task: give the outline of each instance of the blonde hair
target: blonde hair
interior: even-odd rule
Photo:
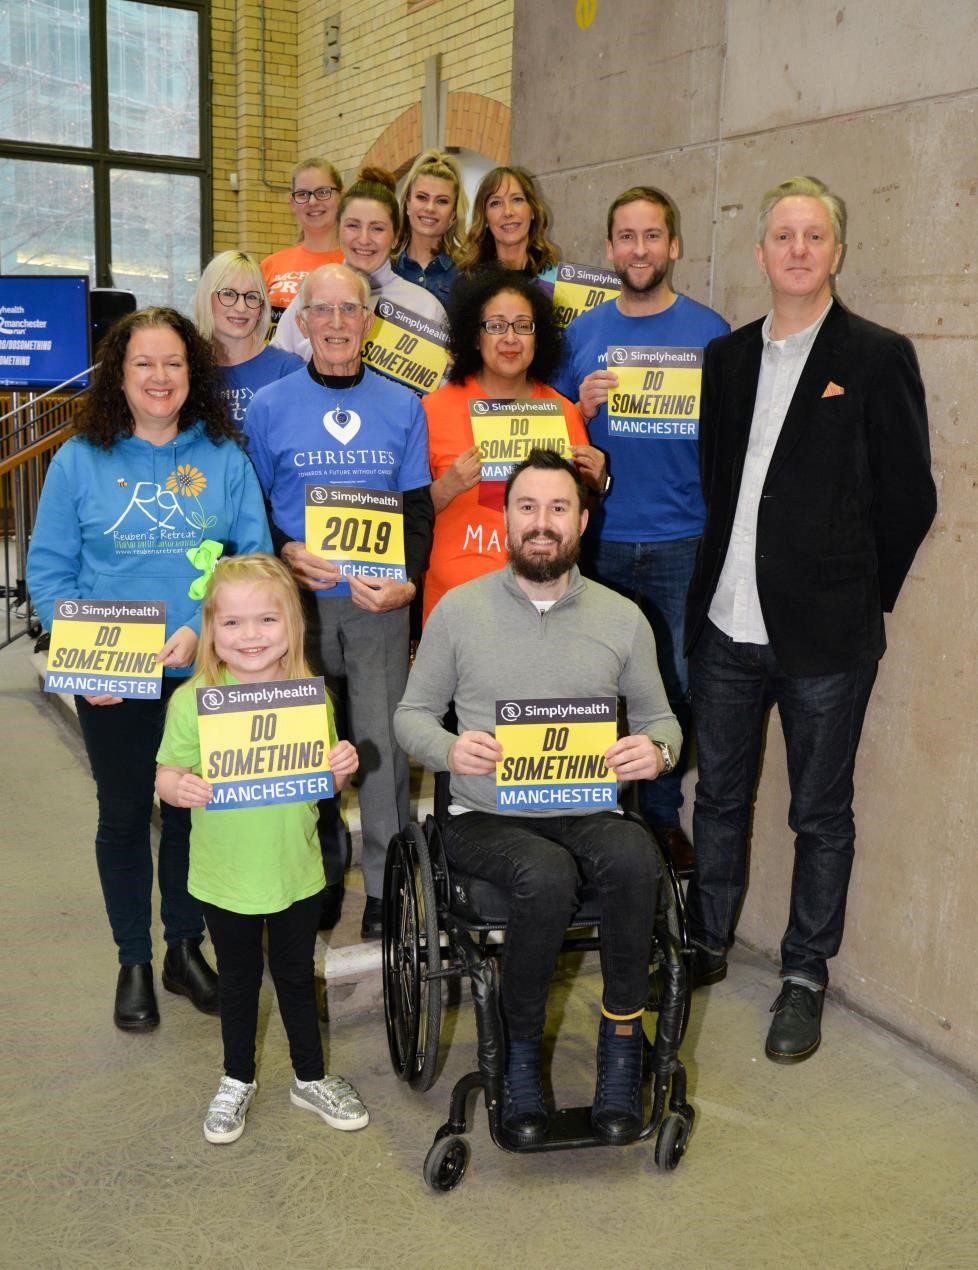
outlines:
[[[257,344],[263,345],[270,326],[271,311],[267,288],[258,262],[249,254],[235,250],[227,250],[215,256],[203,270],[193,297],[193,313],[195,324],[202,337],[213,345],[215,341],[213,312],[211,302],[212,295],[223,287],[227,279],[237,273],[244,273],[250,280],[248,289],[259,292],[262,297],[262,306],[258,313],[258,321],[253,334]]]
[[[758,245],[763,243],[770,214],[778,202],[787,197],[799,196],[815,198],[823,204],[831,220],[837,245],[845,244],[847,214],[845,204],[840,197],[830,192],[824,182],[813,176],[797,176],[786,180],[768,190],[761,200],[756,227]]]
[[[295,164],[290,175],[290,195],[295,189],[295,181],[300,172],[307,169],[316,169],[326,173],[330,182],[339,192],[337,199],[342,198],[343,182],[338,170],[332,162],[323,156],[313,156]],[[300,223],[296,242],[301,245],[304,241],[304,229]],[[290,206],[294,209],[294,205],[290,199]]]
[[[408,170],[400,203],[401,213],[401,227],[392,249],[392,257],[397,258],[408,247],[411,237],[407,206],[413,187],[418,178],[426,176],[446,181],[452,184],[455,195],[455,211],[454,218],[442,240],[441,248],[456,261],[462,250],[468,213],[468,202],[458,162],[452,155],[433,149],[420,154]]]
[[[213,634],[219,588],[225,584],[265,585],[271,589],[280,603],[285,621],[289,647],[284,658],[283,674],[286,679],[309,677],[311,672],[304,655],[304,622],[298,589],[290,570],[277,558],[268,554],[257,553],[224,558],[219,560],[209,580],[201,611],[201,631],[194,668],[194,679],[205,685],[222,683],[226,666],[216,656]]]

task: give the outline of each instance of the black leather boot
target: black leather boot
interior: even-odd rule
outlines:
[[[158,1026],[160,1020],[155,995],[151,963],[120,966],[114,1005],[114,1021],[116,1026],[126,1031],[148,1031]]]
[[[504,1130],[519,1142],[528,1143],[540,1140],[547,1132],[549,1119],[544,1102],[540,1069],[541,1040],[514,1040],[508,1044],[504,1080],[503,1103],[501,1123]]]
[[[641,1015],[631,1019],[619,1020],[601,1016],[597,1052],[597,1082],[591,1116],[592,1126],[597,1137],[607,1144],[620,1145],[636,1140],[643,1126],[643,1040],[642,1019]]]
[[[169,947],[164,959],[162,975],[163,986],[169,991],[187,996],[199,1011],[209,1014],[219,1014],[218,977],[204,959],[198,942],[186,938]]]

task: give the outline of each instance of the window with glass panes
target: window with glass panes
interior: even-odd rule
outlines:
[[[210,255],[209,18],[208,0],[0,0],[0,273],[86,273],[96,286],[114,286],[133,291],[140,306],[163,303],[186,309],[204,259]]]

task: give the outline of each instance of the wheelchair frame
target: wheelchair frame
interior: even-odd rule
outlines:
[[[504,947],[489,936],[505,929],[505,922],[484,920],[471,908],[461,873],[453,880],[443,847],[441,826],[447,817],[447,781],[436,777],[436,815],[427,817],[424,831],[414,822],[392,839],[387,854],[383,902],[383,985],[388,1046],[395,1074],[419,1092],[430,1089],[436,1078],[442,1010],[442,980],[469,978],[477,1024],[477,1068],[457,1081],[451,1094],[449,1118],[437,1131],[423,1166],[423,1179],[435,1192],[452,1191],[463,1179],[469,1160],[467,1103],[472,1092],[483,1089],[492,1141],[513,1154],[607,1145],[595,1137],[590,1122],[590,1106],[559,1109],[551,1116],[547,1136],[526,1145],[508,1137],[501,1124],[504,1062],[504,1038],[497,993],[496,963]],[[657,1133],[654,1162],[662,1170],[673,1170],[683,1157],[695,1116],[686,1098],[686,1070],[677,1053],[688,1024],[690,996],[686,972],[689,948],[684,901],[673,867],[660,850],[662,886],[655,920],[653,960],[661,963],[663,989],[653,1046],[645,1036],[644,1076],[652,1081],[651,1112],[637,1139],[644,1142]],[[572,932],[592,930],[598,923],[581,912],[573,920],[561,952],[597,950],[600,936]]]

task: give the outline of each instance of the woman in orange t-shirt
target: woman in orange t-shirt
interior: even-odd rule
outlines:
[[[302,279],[314,269],[324,264],[342,262],[343,256],[338,244],[337,214],[343,187],[339,172],[329,160],[318,156],[300,161],[292,170],[290,204],[299,228],[299,242],[265,257],[261,262],[261,268],[269,294],[272,312],[272,335],[281,315],[295,297]]]
[[[560,449],[574,462],[588,486],[597,492],[603,490],[606,474],[605,455],[588,443],[587,433],[577,407],[546,384],[557,368],[562,346],[549,299],[531,279],[496,264],[457,282],[449,307],[449,350],[452,360],[446,385],[422,399],[428,423],[432,499],[436,515],[433,545],[424,584],[424,621],[440,597],[452,587],[498,568],[506,562],[503,499],[506,461],[498,463],[498,479],[482,480],[483,456],[475,442],[472,418],[492,416],[491,401],[556,403],[552,425],[546,415],[527,415],[539,428],[541,446]],[[510,465],[525,455],[509,455]]]

